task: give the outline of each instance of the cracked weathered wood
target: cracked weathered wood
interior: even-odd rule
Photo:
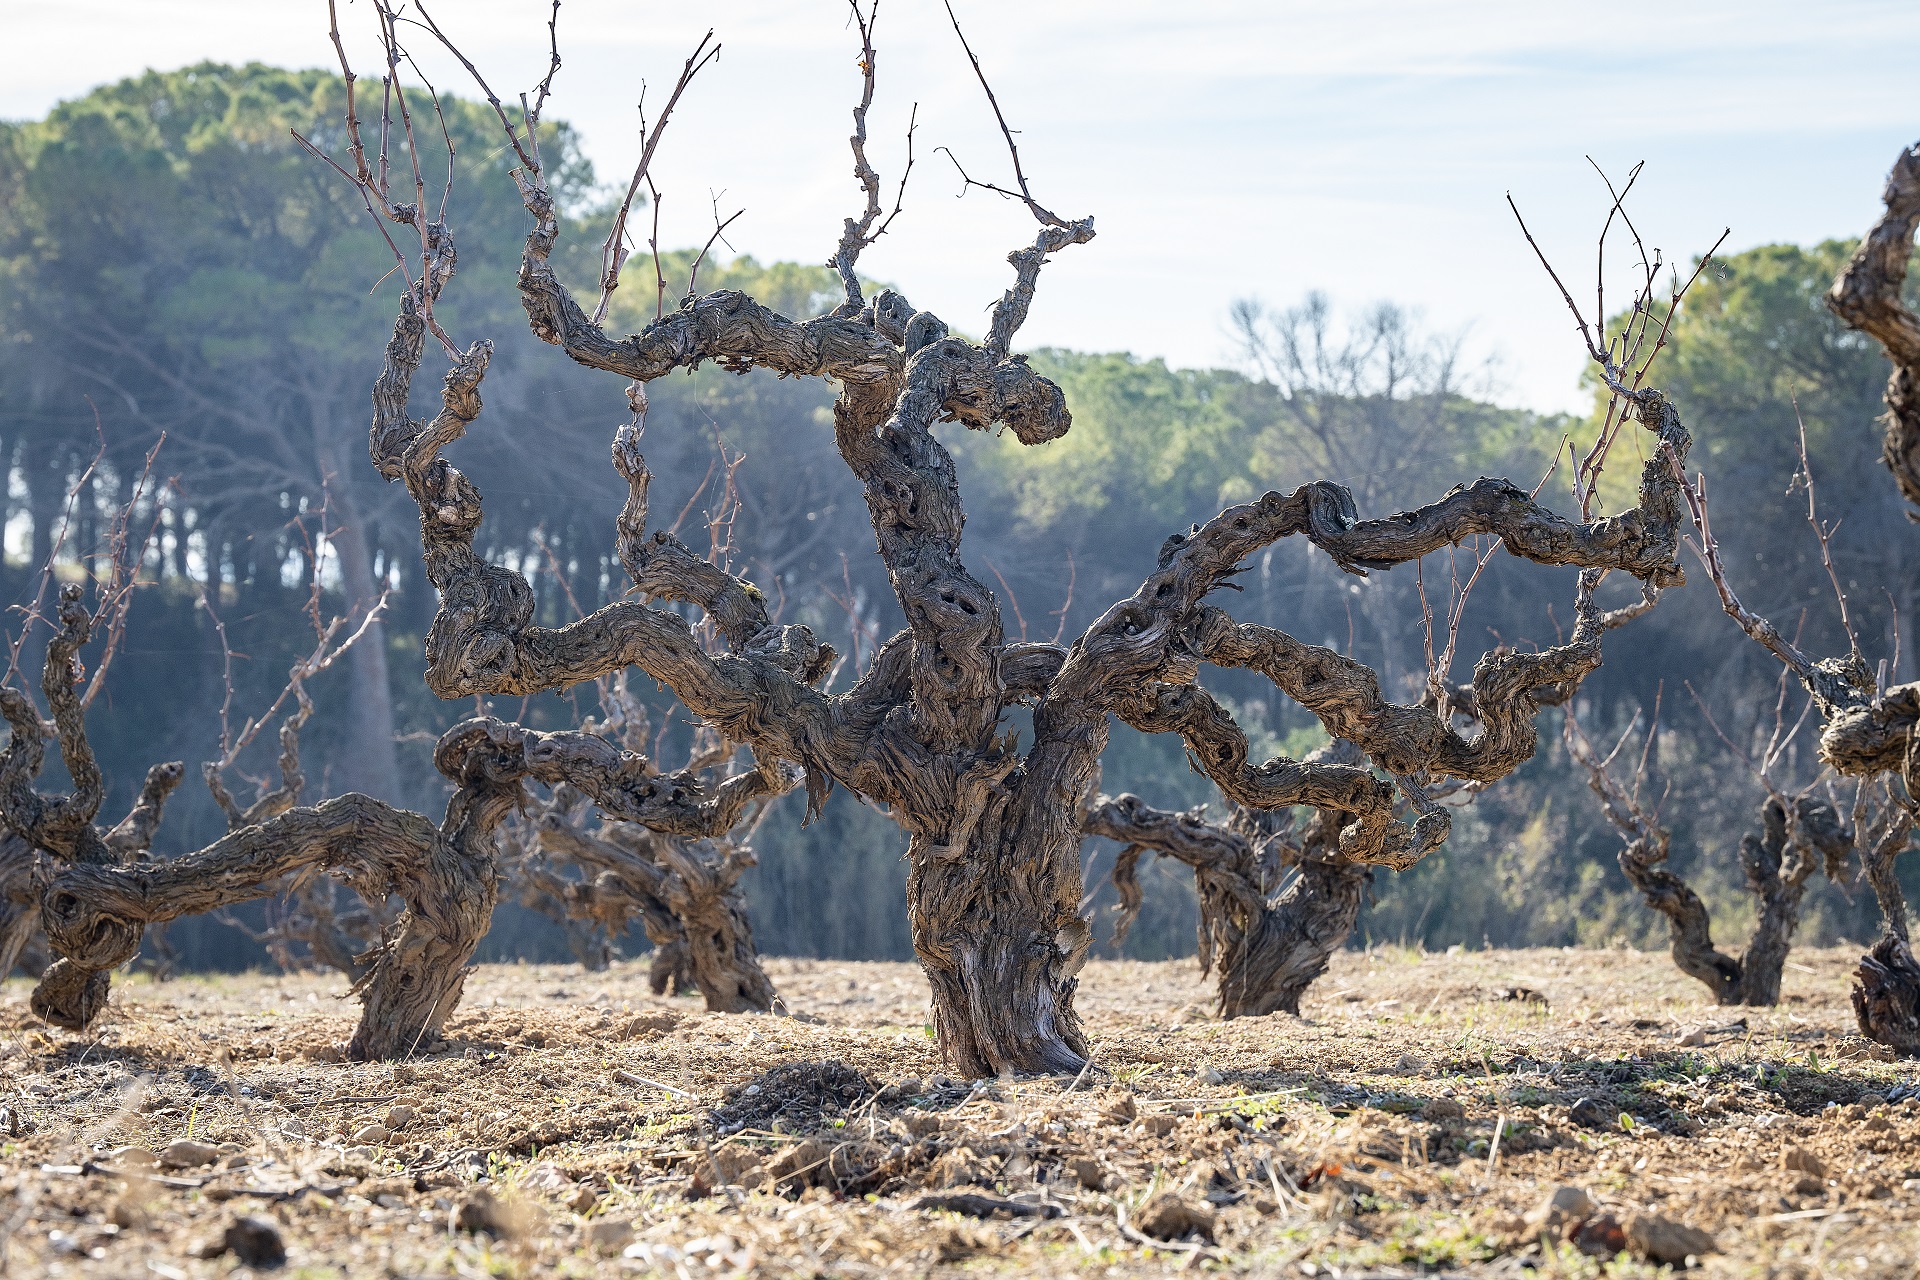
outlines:
[[[1829,308],[1851,328],[1869,335],[1880,344],[1894,366],[1885,394],[1883,460],[1908,502],[1920,507],[1920,318],[1903,302],[1902,293],[1914,247],[1915,228],[1920,224],[1920,143],[1903,150],[1892,167],[1883,196],[1885,211],[1868,233],[1825,298]]]
[[[1084,1044],[1069,1005],[1089,937],[1078,916],[1077,806],[1090,790],[1110,711],[1145,729],[1181,732],[1227,795],[1256,809],[1308,803],[1354,815],[1342,845],[1349,860],[1407,866],[1445,837],[1446,816],[1422,794],[1419,777],[1502,777],[1533,753],[1531,690],[1581,677],[1599,663],[1599,624],[1588,574],[1573,640],[1542,654],[1501,654],[1482,661],[1474,679],[1485,731],[1469,741],[1428,709],[1393,707],[1359,664],[1329,673],[1329,656],[1271,629],[1243,627],[1202,602],[1257,549],[1299,533],[1356,573],[1387,567],[1477,533],[1496,533],[1512,553],[1541,562],[1623,570],[1654,586],[1680,581],[1678,480],[1690,441],[1669,404],[1647,392],[1636,412],[1657,440],[1635,509],[1582,524],[1564,520],[1504,481],[1479,481],[1411,514],[1362,522],[1342,488],[1323,482],[1232,509],[1167,545],[1159,572],[1067,649],[1005,644],[996,601],[958,559],[961,512],[952,459],[930,433],[936,420],[1011,427],[1028,444],[1058,437],[1069,423],[1058,392],[1014,357],[997,363],[887,292],[856,314],[792,322],[737,294],[709,295],[622,341],[602,335],[551,276],[551,211],[531,200],[536,219],[520,281],[535,331],[581,362],[642,382],[705,359],[836,379],[835,444],[865,489],[880,551],[909,624],[847,693],[831,698],[811,686],[829,655],[804,627],[760,625],[753,588],[644,533],[648,474],[638,449],[645,393],[631,394],[634,417],[615,434],[614,463],[630,487],[617,534],[624,564],[650,595],[713,606],[729,651],[708,654],[679,615],[626,600],[562,628],[532,625],[532,593],[520,576],[473,553],[481,496],[440,454],[475,421],[489,349],[477,343],[448,375],[437,417],[415,422],[392,392],[419,362],[422,327],[409,310],[396,326],[371,441],[382,473],[405,480],[422,510],[423,551],[443,601],[428,642],[428,684],[442,696],[540,692],[636,665],[672,689],[694,713],[766,760],[793,760],[805,769],[813,807],[835,782],[889,807],[909,831],[909,909],[944,1048],[967,1071],[1077,1069]],[[1411,826],[1393,818],[1395,788],[1356,766],[1247,761],[1244,734],[1193,681],[1200,660],[1258,668],[1391,771],[1421,814]],[[1023,754],[997,727],[1012,702],[1033,701],[1034,744]]]
[[[1591,591],[1602,570],[1622,570],[1655,588],[1679,582],[1680,475],[1689,441],[1672,407],[1653,391],[1631,392],[1636,419],[1656,438],[1634,509],[1582,523],[1564,519],[1506,480],[1482,478],[1416,510],[1363,521],[1346,489],[1323,481],[1231,509],[1167,543],[1156,574],[1067,648],[1007,643],[995,599],[960,555],[964,517],[953,459],[933,433],[939,423],[1008,431],[1028,446],[1058,439],[1071,425],[1063,393],[1011,351],[1048,255],[1093,239],[1093,220],[1063,221],[1019,191],[1041,229],[1008,259],[1015,275],[976,346],[890,290],[865,301],[854,267],[873,220],[855,224],[834,257],[849,299],[826,316],[794,321],[733,290],[693,298],[632,336],[606,334],[558,281],[550,262],[560,224],[536,154],[517,146],[519,192],[533,219],[517,281],[533,333],[580,363],[627,379],[632,417],[614,433],[612,461],[629,488],[614,543],[640,594],[556,629],[533,624],[533,593],[520,576],[475,554],[482,497],[443,454],[476,421],[490,347],[478,342],[454,363],[431,421],[407,416],[407,389],[424,351],[423,294],[404,303],[376,389],[370,449],[381,474],[404,481],[420,508],[423,556],[443,602],[427,639],[427,684],[442,698],[542,692],[638,665],[729,741],[749,745],[765,770],[784,760],[804,770],[812,815],[835,784],[886,807],[908,833],[908,908],[944,1054],[963,1073],[1079,1070],[1087,1047],[1071,1003],[1091,935],[1080,918],[1079,821],[1114,714],[1151,731],[1178,732],[1227,796],[1256,809],[1308,804],[1345,814],[1339,852],[1350,862],[1408,866],[1444,839],[1448,818],[1425,790],[1443,775],[1485,780],[1510,772],[1533,751],[1531,691],[1584,676],[1601,658]],[[707,362],[834,382],[833,443],[864,492],[879,553],[907,623],[847,692],[833,697],[814,687],[835,656],[804,627],[772,623],[759,590],[645,528],[649,477],[640,449],[648,381]],[[1317,653],[1268,628],[1244,628],[1204,602],[1263,547],[1297,533],[1355,573],[1387,568],[1484,533],[1536,563],[1583,567],[1581,621],[1571,642],[1542,654],[1495,654],[1477,667],[1473,691],[1485,730],[1468,740],[1428,709],[1391,706],[1365,669],[1331,670]],[[1352,738],[1395,779],[1390,783],[1353,764],[1248,760],[1244,734],[1196,682],[1201,661],[1261,669],[1312,708],[1335,736]],[[725,639],[725,652],[707,652],[683,618],[648,601],[698,604]],[[1011,704],[1032,705],[1032,736],[1025,748],[1001,723]],[[1393,816],[1397,802],[1416,811],[1411,824]],[[874,190],[856,141],[862,185]]]
[[[11,831],[0,833],[0,981],[4,981],[22,960],[40,929],[38,889],[35,880],[36,854],[30,843]]]
[[[78,965],[60,946],[48,910],[47,869],[40,861],[41,854],[64,863],[106,868],[134,865],[144,857],[160,821],[165,802],[185,774],[179,761],[151,767],[132,811],[119,823],[103,831],[94,821],[106,790],[85,732],[85,712],[80,693],[80,653],[91,637],[95,620],[82,602],[80,585],[68,583],[59,592],[56,635],[49,639],[41,688],[53,718],[50,725],[42,721],[32,700],[18,689],[0,687],[0,709],[11,729],[10,741],[0,757],[0,820],[19,841],[0,848],[0,856],[32,854],[31,882],[39,897],[35,923],[46,932],[54,956],[29,1000],[35,1014],[58,1025],[83,1029],[106,1004],[111,966]],[[44,796],[33,787],[44,762],[45,736],[51,728],[75,790],[68,796]],[[138,953],[140,928],[116,921],[101,921],[88,944],[106,951],[126,950],[119,963]],[[15,957],[33,933],[33,927],[16,916],[8,922]]]
[[[1856,968],[1850,996],[1862,1034],[1909,1057],[1920,1056],[1920,968],[1910,951],[1908,908],[1897,874],[1897,859],[1908,850],[1914,830],[1912,813],[1891,800],[1896,794],[1889,788],[1877,829],[1869,840],[1860,841],[1863,857],[1862,876],[1872,889],[1883,916],[1883,934]],[[1855,805],[1855,825],[1861,825],[1861,813],[1872,797],[1865,787]]]
[[[539,823],[541,848],[595,874],[593,880],[572,890],[584,912],[598,916],[613,933],[621,932],[636,915],[656,948],[656,991],[685,978],[702,994],[711,1012],[769,1012],[778,998],[754,948],[745,900],[737,880],[755,862],[748,847],[723,840],[694,840],[666,835],[629,822],[603,824],[597,832],[588,831],[576,816],[549,812]]]
[[[1111,877],[1122,898],[1114,942],[1121,941],[1143,902],[1135,869],[1143,852],[1172,857],[1194,868],[1199,909],[1198,950],[1203,973],[1216,973],[1217,1007],[1222,1018],[1298,1012],[1302,995],[1327,969],[1330,956],[1352,935],[1370,869],[1341,855],[1338,836],[1347,816],[1335,810],[1318,809],[1303,829],[1295,831],[1291,811],[1254,812],[1237,805],[1226,823],[1208,823],[1198,810],[1180,813],[1156,809],[1133,795],[1096,798],[1081,822],[1085,832],[1125,844]],[[1308,758],[1317,764],[1358,762],[1359,752],[1351,744],[1338,742]],[[1290,867],[1298,872],[1282,890],[1280,878]]]
[[[1905,938],[1888,931],[1859,962],[1850,996],[1862,1033],[1908,1057],[1920,1057],[1920,968]]]
[[[1648,906],[1668,921],[1671,951],[1677,968],[1705,985],[1719,1004],[1770,1006],[1779,1003],[1782,976],[1810,876],[1817,870],[1836,880],[1843,875],[1858,835],[1874,840],[1885,835],[1884,824],[1894,821],[1905,830],[1906,818],[1890,805],[1874,820],[1856,812],[1857,832],[1830,802],[1806,794],[1789,799],[1771,794],[1760,805],[1760,832],[1743,834],[1738,854],[1748,889],[1757,901],[1758,915],[1746,948],[1739,956],[1725,953],[1712,942],[1709,912],[1697,893],[1667,866],[1672,835],[1640,804],[1637,790],[1622,785],[1593,750],[1570,707],[1565,713],[1563,739],[1571,761],[1583,768],[1608,820],[1624,838],[1617,859],[1623,873]]]
[[[592,824],[592,784],[560,783],[509,828],[511,879],[525,903],[559,921],[585,964],[638,919],[655,950],[649,979],[657,993],[699,990],[713,1012],[771,1011],[779,1000],[753,945],[745,898],[737,882],[755,859],[743,840],[773,798],[798,783],[797,772],[783,767],[750,783],[736,773],[736,750],[705,726],[696,730],[685,768],[664,773],[638,749],[651,737],[647,710],[618,677],[599,687],[604,719],[588,721],[582,732],[624,747],[622,758],[655,781],[652,807],[618,806],[622,819]],[[688,814],[683,796],[708,794],[730,797]]]

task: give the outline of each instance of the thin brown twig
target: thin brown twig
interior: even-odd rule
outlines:
[[[108,450],[96,407],[94,413],[99,445],[95,456],[67,490],[58,532],[53,539],[46,563],[40,567],[34,598],[26,605],[9,606],[9,611],[21,613],[24,619],[20,632],[14,637],[9,648],[9,662],[4,678],[0,678],[0,685],[12,681],[19,673],[19,661],[27,638],[36,622],[45,621],[40,611],[48,586],[54,577],[56,563],[71,529],[76,504],[83,489],[90,481]]]
[[[862,97],[853,109],[854,129],[850,142],[854,160],[854,174],[866,196],[865,208],[858,219],[848,218],[830,265],[839,273],[846,296],[844,307],[851,311],[861,306],[861,287],[855,268],[861,252],[883,236],[903,208],[905,190],[914,161],[913,139],[917,124],[917,102],[913,106],[907,133],[906,157],[893,210],[882,219],[880,178],[867,159],[865,148],[868,140],[867,115],[874,98],[878,59],[872,36],[877,23],[878,0],[863,14],[858,0],[849,0],[851,15],[861,34]]]
[[[716,242],[726,243],[722,237],[727,226],[745,213],[744,207],[722,221],[718,214],[718,193],[712,196],[715,228],[691,266],[687,291],[689,297],[697,296],[697,274],[708,253]],[[732,246],[728,244],[730,251]]]
[[[144,457],[143,467],[129,498],[112,519],[103,556],[111,563],[104,588],[98,593],[94,613],[96,629],[104,622],[105,642],[80,702],[83,709],[90,707],[104,687],[106,674],[124,638],[133,596],[145,558],[160,525],[162,508],[156,500],[148,530],[136,554],[129,560],[127,553],[132,515],[146,491],[155,460],[167,437],[163,431]],[[164,487],[178,493],[177,480],[170,479]]]
[[[1068,548],[1066,554],[1069,567],[1069,579],[1066,587],[1064,600],[1060,608],[1052,613],[1058,618],[1058,625],[1051,642],[1057,645],[1062,642],[1068,619],[1068,614],[1073,601],[1077,574],[1072,549]]]
[[[951,23],[989,102],[1009,150],[1019,191],[1015,192],[995,185],[971,179],[949,148],[943,148],[968,186],[977,186],[1023,202],[1034,217],[1045,225],[1067,230],[1071,225],[1040,204],[1032,195],[1019,155],[1014,133],[1008,124],[977,56],[971,48],[954,12],[951,0],[943,0]]]
[[[1027,625],[1017,600],[1017,596],[1001,573],[991,560],[984,560],[988,567],[994,574],[1002,589],[1006,594],[1019,626],[1019,641],[1024,642],[1027,638]]]
[[[1807,522],[1814,532],[1820,548],[1822,564],[1830,582],[1838,607],[1841,622],[1853,656],[1861,655],[1859,640],[1850,618],[1847,596],[1840,583],[1831,553],[1831,540],[1841,522],[1828,526],[1818,516],[1816,491],[1809,458],[1805,424],[1798,407],[1797,396],[1789,395],[1796,416],[1798,453],[1801,468],[1795,479],[1805,486],[1807,498]]]
[[[710,28],[687,59],[664,108],[649,131],[644,118],[644,85],[642,103],[642,152],[602,250],[601,296],[592,316],[592,323],[598,325],[604,320],[613,293],[618,286],[620,271],[626,257],[625,232],[628,215],[643,181],[647,183],[654,206],[654,236],[656,268],[658,274],[658,212],[659,194],[651,181],[650,164],[673,110],[687,87],[698,72],[719,56],[722,46],[713,40],[714,32]],[[664,277],[660,287],[664,296]]]

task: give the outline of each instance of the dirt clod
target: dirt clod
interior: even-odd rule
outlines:
[[[162,1167],[169,1169],[181,1169],[196,1168],[211,1164],[220,1157],[219,1149],[211,1144],[185,1139],[170,1143],[160,1154],[159,1161]]]
[[[632,1237],[632,1223],[625,1219],[600,1218],[589,1224],[586,1231],[588,1245],[596,1254],[609,1255],[620,1252]]]
[[[1690,1257],[1701,1257],[1717,1251],[1714,1237],[1706,1232],[1661,1215],[1644,1213],[1631,1215],[1625,1223],[1624,1230],[1629,1245],[1636,1254],[1647,1260],[1659,1263],[1682,1264]]]
[[[711,1111],[711,1121],[721,1132],[736,1132],[744,1128],[768,1128],[775,1119],[783,1120],[796,1132],[811,1131],[874,1097],[880,1091],[873,1081],[840,1061],[791,1062],[764,1072],[744,1085],[728,1091],[722,1104]]]
[[[1067,1161],[1066,1169],[1086,1190],[1103,1190],[1107,1180],[1107,1175],[1096,1158],[1089,1156],[1076,1156]]]
[[[454,1209],[453,1224],[457,1230],[473,1233],[483,1233],[499,1239],[513,1239],[523,1234],[528,1224],[528,1215],[523,1205],[498,1198],[486,1186],[471,1190]]]
[[[278,1223],[263,1215],[243,1215],[228,1223],[221,1234],[206,1241],[193,1250],[194,1255],[203,1259],[212,1259],[231,1252],[245,1266],[256,1269],[276,1268],[286,1263],[287,1253]]]
[[[1217,1217],[1211,1208],[1193,1204],[1170,1192],[1161,1192],[1140,1210],[1138,1226],[1143,1233],[1156,1239],[1171,1241],[1196,1237],[1212,1243]]]
[[[1825,1177],[1827,1172],[1825,1163],[1813,1152],[1801,1146],[1792,1146],[1783,1151],[1780,1161],[1781,1168],[1808,1174],[1817,1179]]]
[[[1580,1098],[1570,1109],[1568,1115],[1572,1122],[1588,1129],[1602,1130],[1612,1128],[1617,1124],[1617,1114],[1609,1111],[1606,1107],[1590,1098]]]
[[[1581,1252],[1593,1257],[1612,1258],[1627,1247],[1627,1238],[1624,1230],[1613,1214],[1601,1214],[1582,1221],[1573,1228],[1569,1239]]]

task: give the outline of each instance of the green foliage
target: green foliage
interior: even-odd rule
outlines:
[[[28,598],[70,482],[93,456],[96,403],[110,454],[79,506],[72,545],[89,550],[147,446],[167,431],[162,473],[179,475],[127,651],[117,660],[96,737],[120,804],[155,758],[205,758],[218,721],[218,645],[195,602],[197,582],[214,576],[242,664],[237,708],[264,704],[308,634],[300,610],[307,549],[288,521],[321,506],[361,535],[365,582],[390,585],[389,696],[404,798],[430,812],[440,804],[430,738],[471,706],[438,703],[420,683],[421,639],[436,602],[420,571],[412,507],[363,463],[368,391],[400,288],[392,252],[346,182],[293,143],[290,129],[341,155],[342,84],[326,73],[206,64],[110,85],[0,133],[0,453],[13,470],[0,521],[14,530],[6,594]],[[1069,640],[1151,571],[1163,539],[1229,504],[1325,478],[1349,485],[1364,516],[1422,503],[1479,474],[1537,481],[1578,423],[1482,403],[1463,392],[1447,342],[1422,339],[1402,312],[1375,307],[1343,349],[1324,299],[1245,320],[1295,344],[1260,377],[1110,353],[1037,350],[1031,363],[1063,387],[1076,420],[1067,438],[1033,449],[1003,435],[950,432],[970,517],[963,555],[1000,594],[1011,632]],[[1698,282],[1654,371],[1695,431],[1736,583],[1749,602],[1826,653],[1844,648],[1793,473],[1796,399],[1846,584],[1871,657],[1890,651],[1893,610],[1914,618],[1920,571],[1900,502],[1875,457],[1885,361],[1819,305],[1849,244],[1760,247],[1715,265]],[[556,624],[625,593],[610,533],[624,491],[606,464],[606,437],[625,409],[617,381],[582,370],[529,338],[512,283],[526,224],[488,108],[455,98],[441,104],[461,158],[451,208],[462,268],[439,313],[455,340],[497,343],[484,416],[458,457],[488,497],[484,553],[529,574],[541,620]],[[873,545],[861,491],[831,447],[830,386],[708,368],[650,386],[654,521],[701,547],[716,500],[716,445],[744,452],[732,560],[781,611],[852,654],[903,625]],[[1543,754],[1458,814],[1449,846],[1409,874],[1376,876],[1360,936],[1428,944],[1661,942],[1662,926],[1631,894],[1613,861],[1618,845],[1542,719]],[[1617,729],[1666,690],[1656,784],[1668,786],[1675,866],[1706,896],[1729,946],[1752,917],[1734,856],[1759,792],[1677,688],[1686,679],[1743,744],[1768,728],[1774,670],[1696,584],[1607,642],[1608,663],[1582,690],[1592,729]],[[794,955],[906,956],[901,832],[888,818],[840,792],[807,828],[790,798],[760,830],[749,888],[761,947]],[[1449,555],[1360,580],[1291,540],[1251,562],[1226,608],[1374,665],[1388,697],[1409,702],[1425,669],[1419,587],[1442,597],[1457,564]],[[1464,618],[1457,679],[1490,643],[1552,644],[1572,597],[1571,577],[1495,555]],[[1174,739],[1117,729],[1103,761],[1103,787],[1181,808],[1218,800]],[[571,131],[554,123],[541,138],[568,216],[556,256],[562,271],[591,294],[606,217]],[[737,288],[792,318],[821,313],[841,296],[827,268],[733,256],[700,264],[697,290]],[[1202,680],[1232,705],[1258,751],[1301,755],[1324,739],[1317,721],[1247,673],[1206,671]],[[1158,861],[1142,868],[1148,903],[1127,947],[1136,956],[1192,954],[1192,873]],[[697,249],[630,257],[611,305],[611,328],[637,330],[685,297]],[[351,776],[349,684],[327,676],[307,747],[314,796]],[[1866,936],[1872,904],[1824,886],[1808,899],[1805,937]],[[190,785],[172,810],[162,849],[189,848],[217,829],[211,807]],[[190,964],[233,964],[254,955],[206,922],[175,931]],[[504,910],[487,955],[559,955],[534,921]],[[551,695],[493,708],[545,728],[578,722],[582,699]],[[445,162],[429,104],[414,102],[431,207]],[[1636,479],[1639,441],[1629,433],[1609,473],[1608,501],[1619,503]],[[1389,375],[1376,366],[1382,342],[1409,359]],[[665,731],[662,756],[682,750],[685,717]],[[344,579],[325,604],[348,604]]]

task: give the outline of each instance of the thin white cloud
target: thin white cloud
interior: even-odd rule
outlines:
[[[1569,275],[1590,278],[1593,234],[1606,207],[1586,153],[1616,172],[1647,159],[1640,219],[1656,243],[1683,260],[1732,224],[1731,246],[1856,234],[1872,219],[1886,165],[1920,133],[1920,99],[1903,91],[1920,38],[1920,7],[1909,3],[1635,3],[1588,7],[1482,0],[1470,3],[962,2],[957,7],[1020,136],[1030,174],[1056,208],[1097,214],[1101,236],[1051,266],[1024,338],[1031,343],[1132,351],[1190,365],[1226,360],[1222,321],[1232,299],[1252,293],[1283,303],[1316,286],[1353,305],[1390,296],[1502,353],[1509,399],[1545,408],[1577,408],[1580,354],[1562,305],[1518,236],[1502,199],[1509,188]],[[708,24],[727,46],[674,123],[659,163],[670,239],[704,239],[710,188],[749,210],[728,238],[763,258],[823,259],[855,197],[844,141],[856,75],[844,9],[834,0],[743,0],[699,6],[568,0],[561,13],[564,67],[554,110],[580,125],[603,178],[629,168],[640,79],[662,84]],[[1032,235],[1020,210],[976,193],[962,201],[939,144],[984,170],[1002,165],[1001,145],[937,3],[885,0],[881,14],[881,98],[872,118],[876,163],[895,174],[908,105],[920,102],[920,158],[907,213],[870,256],[869,268],[961,327],[973,327],[1006,282],[1005,252]],[[203,59],[326,65],[325,4],[251,0],[122,0],[30,5],[13,2],[5,15],[14,57],[0,90],[0,115],[26,118],[105,80]],[[543,65],[545,0],[443,0],[434,10],[502,90],[536,80]],[[419,39],[415,50],[451,85],[459,77]],[[353,33],[363,71],[375,66],[365,30]],[[365,27],[365,5],[342,4],[343,21]]]

